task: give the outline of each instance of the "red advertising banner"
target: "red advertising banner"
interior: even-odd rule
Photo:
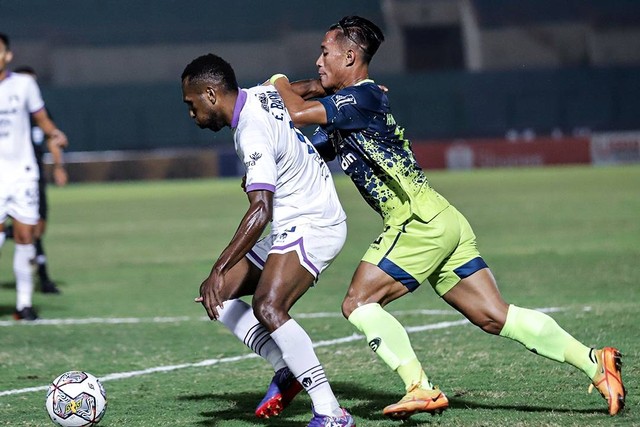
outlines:
[[[418,141],[411,143],[418,162],[424,169],[461,169],[499,167],[537,166],[565,164],[580,164],[591,163],[590,142],[589,137],[566,137],[560,138],[541,137],[526,141],[522,140],[514,141],[503,139],[475,139],[444,141]]]

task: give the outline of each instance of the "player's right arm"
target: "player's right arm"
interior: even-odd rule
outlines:
[[[218,308],[222,306],[223,301],[220,296],[220,290],[224,288],[224,279],[229,270],[241,260],[256,243],[271,220],[273,211],[273,192],[266,190],[256,190],[247,193],[250,205],[228,246],[224,249],[213,266],[209,275],[202,283],[200,287],[200,298],[195,300],[202,303],[210,319],[219,319]]]
[[[296,127],[302,127],[315,124],[322,125],[327,123],[327,114],[324,105],[318,101],[304,99],[296,90],[305,91],[301,89],[294,89],[284,74],[278,78],[272,78],[271,82],[278,91],[282,98],[293,122]],[[309,82],[308,91],[314,90]]]
[[[327,96],[328,94],[322,86],[320,79],[310,79],[306,80],[302,80],[291,82],[291,86],[294,92],[306,100]]]

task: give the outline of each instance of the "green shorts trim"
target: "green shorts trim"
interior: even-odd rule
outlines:
[[[396,280],[404,284],[412,292],[427,279],[438,295],[442,296],[462,279],[487,266],[480,256],[476,243],[476,237],[466,218],[453,206],[449,206],[430,221],[425,223],[414,217],[401,226],[387,225],[382,233],[369,247],[361,260],[377,266]]]

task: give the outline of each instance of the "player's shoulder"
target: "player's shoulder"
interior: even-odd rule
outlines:
[[[5,81],[7,88],[12,88],[12,90],[20,92],[24,91],[27,92],[32,91],[33,89],[38,87],[35,79],[31,76],[19,73],[10,72]]]
[[[275,104],[280,104],[284,105],[279,94],[275,88],[271,86],[258,85],[247,89],[240,89],[245,91],[247,95],[247,101],[254,108],[260,109],[267,113],[269,112],[271,107]]]
[[[23,85],[36,84],[36,83],[35,79],[31,76],[26,74],[13,72],[8,73],[8,81],[12,82],[14,84],[21,84]]]
[[[332,99],[338,108],[348,104],[371,105],[375,105],[379,104],[384,96],[384,92],[380,88],[373,80],[367,79],[357,84],[343,88],[331,96]]]

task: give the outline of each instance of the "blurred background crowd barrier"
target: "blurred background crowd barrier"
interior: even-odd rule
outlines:
[[[0,0],[0,30],[10,35],[15,57],[12,66],[29,65],[37,70],[45,100],[57,124],[67,132],[71,143],[67,157],[71,180],[153,179],[236,175],[242,171],[236,161],[229,130],[215,134],[195,128],[181,99],[180,75],[185,65],[197,56],[213,51],[234,65],[241,87],[257,85],[278,71],[294,79],[315,77],[319,45],[326,29],[344,15],[359,14],[381,25],[387,38],[372,63],[372,78],[390,88],[389,96],[396,120],[405,127],[423,168],[462,168],[585,163],[602,164],[640,162],[640,2],[635,0],[387,0],[327,0],[320,2],[239,0],[234,2],[159,0],[114,0],[106,2],[79,0]]]

